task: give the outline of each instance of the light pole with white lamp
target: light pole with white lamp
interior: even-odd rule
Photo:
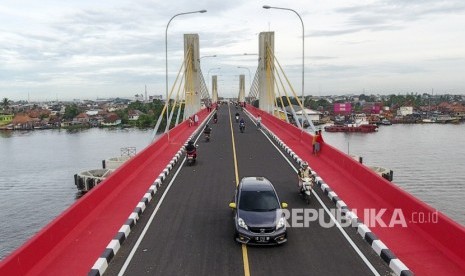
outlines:
[[[205,58],[216,57],[218,56],[216,55],[209,55],[205,56],[201,56],[198,60],[199,64],[199,68],[201,64],[200,63],[201,59]]]
[[[302,26],[302,106],[304,103],[304,71],[305,65],[304,61],[305,57],[305,39],[304,24],[302,19],[298,12],[295,11],[295,10],[288,8],[276,7],[265,5],[262,7],[265,9],[278,9],[290,11],[294,12],[299,18],[301,22]]]
[[[199,59],[199,62],[202,58],[213,57],[217,57],[217,55],[209,55],[205,56],[201,56]]]
[[[208,70],[207,77],[207,83],[209,81],[209,77],[210,71],[215,70],[221,70],[221,68],[212,68]]]
[[[174,18],[178,16],[196,13],[204,13],[208,11],[206,10],[197,10],[199,11],[195,11],[180,13],[176,14],[168,21],[165,32],[165,71],[166,99],[166,107],[167,105],[166,114],[167,124],[169,124],[168,104],[169,103],[168,94],[168,53],[167,49],[168,45],[167,37],[167,33],[169,25]],[[168,141],[169,139],[169,126],[166,128],[168,132]]]

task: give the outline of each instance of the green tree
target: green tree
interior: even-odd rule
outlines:
[[[64,119],[71,120],[75,117],[81,112],[77,105],[75,104],[71,104],[73,105],[66,106],[65,111],[63,117]]]
[[[8,98],[3,98],[2,103],[3,108],[5,111],[9,109],[10,101]]]

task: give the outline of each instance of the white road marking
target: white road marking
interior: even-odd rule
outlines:
[[[344,229],[339,223],[326,206],[318,195],[313,189],[312,191],[314,195],[318,200],[320,204],[324,209],[331,219],[335,224],[342,234],[352,247],[357,253],[363,261],[373,273],[374,275],[379,276],[381,276],[380,275],[370,262],[348,235]],[[276,145],[270,138],[270,137],[263,132],[263,130],[260,130],[271,143],[283,157],[287,162],[290,166],[296,173],[297,175],[298,170],[283,152]]]

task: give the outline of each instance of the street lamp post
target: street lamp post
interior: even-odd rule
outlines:
[[[206,55],[208,56],[203,56],[199,58],[199,62],[202,58],[213,57],[217,57],[217,55]]]
[[[206,56],[201,56],[198,60],[199,66],[200,68],[200,63],[201,59],[206,58],[213,57],[217,57],[217,55],[208,55]]]
[[[212,68],[208,70],[207,77],[207,83],[209,81],[209,77],[210,71],[215,70],[221,70],[221,68]]]
[[[168,45],[167,38],[167,33],[169,25],[174,18],[178,16],[196,13],[204,13],[208,11],[206,10],[199,10],[197,11],[187,12],[175,14],[175,15],[171,17],[167,24],[165,32],[165,71],[166,99],[166,107],[167,105],[166,114],[167,124],[169,124],[168,104],[169,103],[168,94],[168,53],[167,49]],[[169,139],[169,131],[168,132],[168,141]],[[169,126],[165,129],[169,130],[169,127]]]
[[[208,55],[206,56],[201,56],[198,60],[200,70],[203,72],[201,69],[201,62],[200,64],[201,59],[205,58],[216,57],[218,56],[216,55]]]
[[[304,103],[304,69],[305,45],[305,39],[304,24],[302,19],[300,15],[295,10],[288,8],[275,7],[266,5],[264,5],[263,8],[266,9],[278,9],[290,11],[294,12],[299,18],[301,22],[302,26],[302,106]]]

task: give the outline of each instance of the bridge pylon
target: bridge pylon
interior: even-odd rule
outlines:
[[[185,70],[184,74],[185,80],[184,84],[185,92],[185,103],[184,118],[187,118],[198,112],[201,108],[201,84],[200,77],[201,79],[199,64],[197,61],[199,60],[199,38],[198,34],[184,34],[184,48]]]
[[[217,75],[213,75],[212,78],[212,101],[213,103],[217,103],[218,101],[218,94],[217,79]]]
[[[238,100],[240,103],[244,103],[245,101],[245,75],[243,74],[242,73],[239,77],[239,95]]]
[[[274,86],[275,80],[274,73],[275,69],[274,60],[274,32],[261,32],[259,35],[259,67],[258,71],[259,77],[259,108],[262,110],[272,114],[274,110],[274,99],[276,98],[275,93]]]

